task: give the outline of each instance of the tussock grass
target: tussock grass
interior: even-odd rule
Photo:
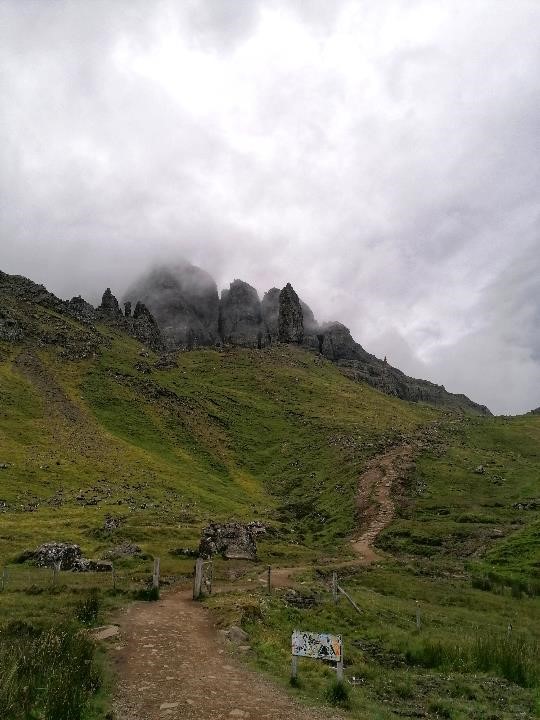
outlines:
[[[0,630],[0,704],[3,720],[27,720],[31,718],[44,718],[58,720],[80,720],[91,695],[100,687],[101,679],[94,655],[94,645],[88,637],[74,626],[59,624],[42,629],[20,622],[15,622]]]
[[[410,664],[430,668],[460,672],[479,672],[492,673],[509,681],[526,688],[537,687],[540,681],[540,647],[538,643],[521,635],[509,633],[500,635],[478,634],[470,641],[462,643],[454,643],[427,639],[410,646],[405,653],[406,661]]]

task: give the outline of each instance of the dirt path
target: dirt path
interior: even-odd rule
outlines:
[[[132,605],[122,616],[120,638],[114,638],[115,663],[119,679],[114,707],[115,718],[119,720],[150,720],[173,719],[198,720],[239,719],[254,720],[261,718],[276,720],[336,720],[342,716],[331,711],[323,711],[301,706],[283,690],[247,668],[231,654],[211,622],[208,610],[191,600],[190,592],[179,591],[170,593],[158,602]]]
[[[336,720],[342,716],[328,709],[309,709],[300,705],[282,689],[250,670],[232,654],[212,624],[208,609],[192,601],[189,591],[176,591],[168,594],[157,603],[132,605],[122,616],[120,641],[115,640],[116,665],[119,679],[114,707],[115,717],[121,720],[159,720],[164,718],[194,720],[214,720],[231,718],[285,720]],[[395,508],[392,495],[412,461],[412,446],[404,445],[392,449],[373,460],[360,478],[357,502],[362,532],[351,544],[358,555],[349,565],[370,564],[379,558],[372,545],[377,536],[392,520]],[[272,573],[272,586],[283,587],[294,585],[294,575],[308,568],[307,567],[276,568]],[[250,651],[248,647],[236,650],[240,654]]]
[[[357,499],[357,508],[362,528],[360,535],[352,541],[352,547],[359,557],[359,561],[364,565],[374,563],[379,557],[372,546],[379,533],[393,520],[395,512],[395,505],[393,496],[398,489],[396,485],[404,476],[411,465],[413,456],[413,448],[409,445],[400,445],[373,459],[366,470],[360,478]]]

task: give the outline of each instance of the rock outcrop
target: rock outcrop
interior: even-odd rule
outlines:
[[[110,288],[107,288],[103,294],[101,305],[97,308],[98,316],[108,318],[118,318],[124,316],[119,306],[118,300],[112,293]]]
[[[280,292],[279,299],[278,334],[280,342],[301,344],[304,338],[303,312],[299,298],[289,282]]]
[[[203,531],[199,549],[199,556],[209,558],[215,555],[220,555],[227,559],[239,559],[256,560],[257,554],[255,535],[251,526],[238,523],[229,523],[223,524],[213,523],[206,527]]]
[[[450,393],[442,386],[423,380],[409,377],[396,368],[370,354],[353,339],[348,328],[336,321],[319,327],[310,308],[302,302],[289,283],[280,292],[276,287],[269,290],[260,302],[256,289],[241,280],[235,280],[219,299],[215,282],[208,274],[194,266],[184,263],[173,268],[157,269],[148,274],[127,293],[123,313],[110,289],[105,290],[101,305],[96,310],[79,295],[66,302],[26,278],[0,272],[0,340],[17,343],[29,340],[59,347],[59,357],[72,360],[96,356],[105,339],[93,323],[105,323],[128,333],[154,351],[189,349],[227,344],[261,348],[276,342],[300,344],[307,349],[320,354],[334,363],[351,379],[368,383],[382,392],[413,402],[421,402],[481,414],[490,414],[488,409],[463,395]],[[157,369],[170,369],[175,363],[166,359],[153,365]],[[79,324],[63,319],[62,315],[77,319]],[[54,315],[44,313],[43,308],[54,311]]]
[[[82,555],[80,546],[72,543],[58,542],[49,542],[41,545],[35,551],[27,553],[27,559],[31,559],[37,567],[53,567],[59,562],[61,570],[71,570],[80,559]]]
[[[152,350],[160,351],[164,349],[164,339],[155,318],[143,302],[137,301],[134,311],[131,313],[131,302],[127,301],[124,305],[124,312],[120,311],[119,302],[108,287],[103,295],[102,302],[96,312],[97,319],[109,323],[131,335]]]
[[[0,340],[14,343],[21,342],[24,338],[24,331],[17,321],[17,320],[0,310]]]
[[[348,328],[340,323],[335,322],[325,325],[322,329],[321,352],[325,357],[338,365],[343,373],[354,380],[365,382],[380,391],[412,402],[423,402],[438,406],[451,407],[456,410],[469,411],[484,415],[491,414],[487,407],[475,403],[464,395],[448,393],[444,387],[425,380],[408,377],[401,371],[367,352],[362,346],[354,341]]]
[[[82,322],[92,323],[96,317],[96,312],[93,306],[85,300],[80,296],[73,297],[67,304],[69,314],[76,319]]]
[[[256,290],[246,282],[236,279],[230,285],[229,290],[223,290],[221,296],[219,319],[219,329],[221,338],[224,343],[248,347],[262,347],[264,343],[261,304]]]
[[[352,360],[359,359],[359,355],[365,354],[362,348],[354,341],[348,328],[344,325],[338,322],[332,322],[326,324],[321,331],[322,336],[321,353],[328,359],[334,362],[342,360]]]
[[[265,344],[267,345],[278,341],[279,333],[279,304],[280,290],[277,288],[272,288],[264,294],[261,304],[261,311],[264,330]]]
[[[167,349],[190,349],[200,346],[212,346],[220,341],[218,330],[219,300],[216,283],[209,274],[199,268],[188,263],[181,263],[174,266],[155,268],[134,283],[125,294],[125,301],[133,303],[140,301],[147,307],[155,319],[161,331]]]

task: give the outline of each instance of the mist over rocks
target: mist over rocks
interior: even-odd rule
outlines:
[[[223,289],[221,296],[219,319],[219,328],[222,341],[226,344],[238,345],[248,347],[260,347],[264,346],[261,303],[256,289],[244,281],[236,279],[230,285],[229,289]]]
[[[419,402],[487,415],[491,411],[463,395],[450,393],[441,385],[410,377],[369,353],[353,339],[349,329],[337,321],[319,326],[310,308],[302,301],[289,282],[281,291],[272,287],[260,300],[256,289],[242,280],[235,279],[219,298],[214,280],[203,270],[186,262],[172,267],[154,269],[133,285],[126,295],[124,313],[109,287],[105,290],[100,307],[95,309],[80,296],[65,302],[26,278],[0,273],[0,338],[16,344],[33,338],[61,347],[61,356],[71,359],[85,358],[96,354],[103,339],[94,323],[105,323],[131,335],[152,350],[188,350],[198,347],[220,347],[227,345],[263,348],[277,342],[296,344],[333,362],[352,380],[365,382],[384,393],[414,402]],[[81,324],[78,330],[58,319],[54,328],[43,329],[28,308],[37,304],[75,319]]]
[[[279,331],[279,313],[280,289],[273,287],[264,294],[261,304],[262,317],[265,329],[265,339],[267,344],[278,341]]]
[[[141,301],[147,306],[159,325],[167,349],[189,349],[199,346],[211,346],[221,341],[218,330],[219,312],[219,298],[216,283],[207,272],[187,262],[182,262],[168,267],[162,266],[156,267],[135,281],[124,294],[124,302],[132,302]]]

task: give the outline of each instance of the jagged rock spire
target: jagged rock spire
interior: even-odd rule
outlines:
[[[288,283],[281,291],[279,297],[279,307],[278,328],[279,338],[280,342],[301,344],[304,337],[303,313],[300,301],[298,296],[290,283]]]

